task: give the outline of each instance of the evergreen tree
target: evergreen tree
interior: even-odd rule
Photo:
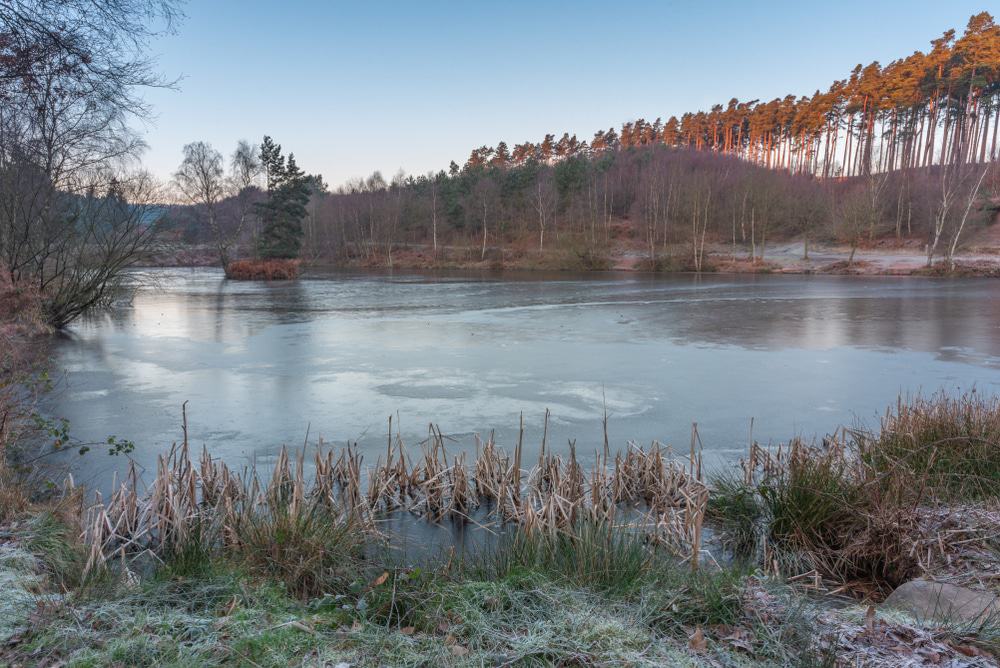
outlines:
[[[281,153],[281,146],[274,143],[271,137],[265,136],[260,148],[260,162],[266,178],[266,189],[270,193],[280,182],[285,170],[284,158]]]
[[[267,199],[257,207],[263,224],[263,230],[259,241],[258,252],[262,258],[297,258],[301,248],[303,233],[302,223],[307,214],[307,206],[315,179],[306,175],[298,168],[293,154],[289,154],[287,164],[281,153],[281,147],[265,136],[261,149],[261,160],[267,179]]]

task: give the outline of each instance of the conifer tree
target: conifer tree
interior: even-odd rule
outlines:
[[[312,180],[296,165],[294,154],[289,154],[287,164],[279,146],[265,135],[261,148],[261,160],[267,180],[267,199],[257,207],[263,223],[263,229],[258,247],[258,254],[264,258],[297,258],[300,252],[303,234],[302,221],[306,217]]]

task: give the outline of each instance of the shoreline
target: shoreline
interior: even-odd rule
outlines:
[[[295,454],[283,453],[271,479],[254,485],[214,461],[189,461],[187,443],[174,451],[147,492],[130,476],[108,501],[87,502],[78,488],[0,518],[0,578],[10,594],[0,606],[0,660],[16,665],[291,665],[311,657],[323,665],[495,665],[521,662],[701,666],[728,665],[910,665],[915,653],[954,666],[991,666],[1000,652],[995,573],[989,552],[1000,518],[991,503],[996,488],[969,482],[967,455],[976,455],[978,473],[993,481],[1000,473],[1000,458],[975,435],[1000,433],[1000,400],[969,394],[955,400],[939,395],[891,408],[880,432],[853,433],[820,448],[794,439],[778,450],[751,445],[743,467],[703,482],[697,460],[665,459],[660,450],[631,450],[613,466],[588,469],[555,453],[524,471],[519,455],[486,446],[480,460],[448,459],[440,435],[422,462],[379,461],[373,474],[380,484],[365,491],[356,456],[326,457],[313,484]],[[392,555],[392,539],[357,515],[360,504],[388,511],[409,499],[428,522],[462,517],[491,494],[497,519],[516,527],[481,553],[404,561]],[[614,509],[646,502],[656,523],[652,534],[637,533]],[[953,428],[962,453],[919,460],[921,453]],[[971,608],[937,610],[939,599]],[[910,545],[920,546],[921,560],[907,555]]]
[[[544,252],[503,250],[503,258],[497,257],[500,249],[490,249],[487,259],[478,259],[479,250],[468,246],[444,246],[435,256],[429,247],[414,245],[393,250],[391,262],[380,256],[367,258],[301,258],[303,271],[316,268],[384,270],[532,272],[543,273],[589,273],[616,272],[655,275],[684,274],[770,274],[803,275],[980,278],[1000,278],[1000,248],[987,248],[956,254],[954,269],[945,257],[936,257],[932,266],[927,266],[925,252],[906,246],[858,248],[851,262],[851,249],[834,245],[810,244],[809,260],[803,259],[803,243],[779,243],[752,262],[749,258],[750,249],[731,250],[717,246],[706,250],[701,270],[697,272],[675,248],[673,253],[659,256],[653,268],[647,256],[633,248],[616,247],[610,252],[597,258],[584,258],[563,248]],[[195,246],[161,252],[152,262],[139,264],[135,268],[213,267],[217,264],[211,255]]]

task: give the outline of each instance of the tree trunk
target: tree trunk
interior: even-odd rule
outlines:
[[[437,236],[437,227],[436,204],[436,185],[432,189],[432,235],[433,251],[436,258],[438,249]]]
[[[487,208],[484,203],[483,212],[483,240],[481,256],[481,260],[484,260],[486,252],[487,246]]]
[[[955,266],[954,256],[963,230],[972,206],[978,194],[979,190],[986,175],[989,170],[989,165],[987,165],[982,172],[974,187],[970,190],[963,215],[954,236],[948,252],[948,259],[950,270],[954,272]]]

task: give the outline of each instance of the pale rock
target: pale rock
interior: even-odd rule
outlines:
[[[892,592],[882,605],[889,608],[894,608],[908,613],[919,620],[930,620],[946,622],[971,622],[980,621],[987,616],[1000,612],[1000,603],[997,596],[989,592],[979,591],[951,584],[919,579],[915,579],[905,583]]]

